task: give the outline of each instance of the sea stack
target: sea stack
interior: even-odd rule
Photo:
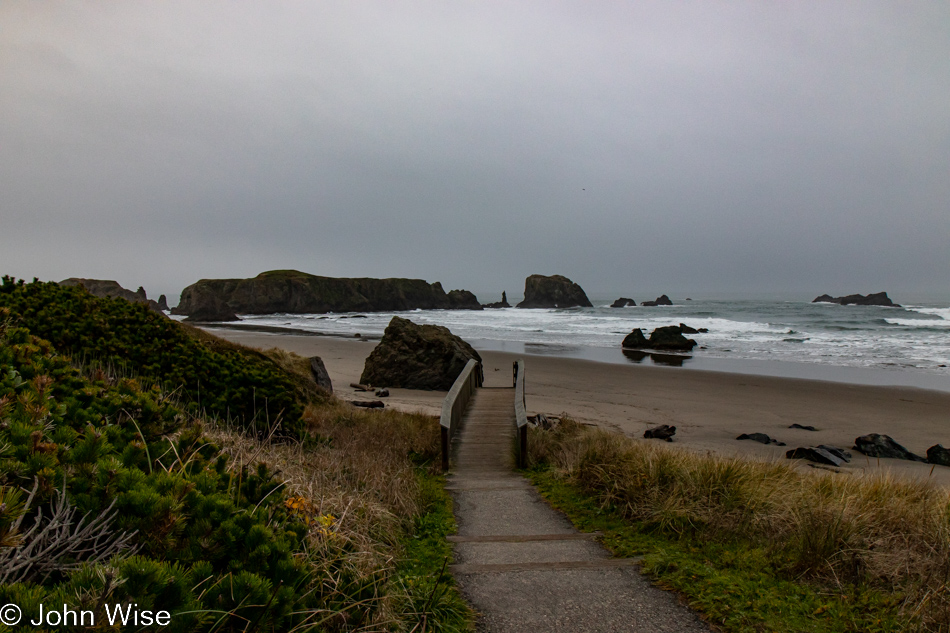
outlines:
[[[580,286],[566,277],[560,275],[546,276],[534,274],[526,278],[525,285],[525,299],[515,307],[520,308],[559,308],[582,307],[593,307],[586,294]]]

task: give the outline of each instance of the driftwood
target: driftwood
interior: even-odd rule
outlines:
[[[358,407],[375,409],[378,408],[383,408],[386,406],[382,401],[376,400],[372,401],[351,401],[351,404]]]
[[[350,383],[350,387],[358,391],[366,392],[367,391],[372,391],[373,389],[371,386],[358,383]]]

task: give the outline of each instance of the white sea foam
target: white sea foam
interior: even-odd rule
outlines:
[[[950,364],[950,339],[945,335],[950,326],[950,306],[915,306],[882,314],[881,309],[791,302],[692,302],[686,305],[667,306],[662,309],[640,307],[619,309],[604,307],[581,309],[509,309],[474,311],[421,310],[398,314],[419,323],[443,325],[469,341],[496,341],[545,346],[552,350],[570,347],[618,348],[624,336],[636,327],[648,334],[655,328],[683,322],[697,329],[706,327],[710,332],[690,335],[704,348],[693,353],[722,358],[769,359],[864,367],[915,367],[945,372],[937,366]],[[246,323],[294,328],[333,334],[380,336],[395,313],[365,313],[361,319],[352,314],[304,315],[275,314],[244,316]]]

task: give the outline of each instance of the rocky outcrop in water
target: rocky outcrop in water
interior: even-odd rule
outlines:
[[[162,313],[160,304],[147,298],[146,291],[141,286],[134,292],[124,288],[114,280],[105,280],[81,278],[70,278],[57,283],[62,286],[82,286],[92,295],[103,298],[120,298],[135,303],[143,303],[156,312]]]
[[[445,327],[432,325],[420,325],[399,317],[393,317],[386,329],[380,342],[370,354],[365,363],[359,383],[413,389],[438,390],[449,390],[460,373],[470,359],[481,361],[479,354],[466,342],[453,334]]]
[[[682,333],[681,326],[673,325],[654,329],[649,338],[645,338],[640,328],[635,329],[625,337],[622,343],[622,348],[633,349],[649,349],[669,351],[691,351],[697,344],[695,340],[686,338]]]
[[[482,306],[484,308],[495,309],[510,308],[511,306],[507,300],[506,291],[503,291],[501,301],[489,303]]]
[[[167,303],[166,295],[161,294],[158,300],[158,306],[160,310],[165,311],[169,311],[169,307]]]
[[[825,302],[843,305],[879,306],[892,307],[902,307],[898,304],[894,304],[885,291],[866,295],[854,294],[841,297],[834,297],[824,294],[814,299],[811,303]]]
[[[537,275],[530,275],[525,282],[525,299],[515,307],[520,308],[558,308],[581,307],[593,307],[586,294],[580,286],[564,276],[558,275],[549,276]]]
[[[330,278],[312,275],[292,270],[269,271],[250,279],[208,279],[199,281],[184,289],[178,306],[172,310],[173,314],[193,316],[197,312],[210,310],[219,303],[225,304],[232,312],[245,314],[403,311],[417,309],[479,309],[480,305],[474,295],[468,291],[458,290],[446,294],[439,281],[431,284],[421,279]]]
[[[634,299],[621,297],[614,301],[610,306],[612,308],[634,307],[638,304],[633,300]]]
[[[669,306],[674,305],[667,295],[663,294],[654,301],[646,301],[640,304],[642,306],[652,307],[659,306]]]
[[[483,309],[476,297],[472,292],[465,290],[452,290],[447,293],[447,297],[449,304],[446,309],[465,310],[481,310]]]

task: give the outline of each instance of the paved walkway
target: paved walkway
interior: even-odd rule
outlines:
[[[454,497],[458,534],[449,538],[455,543],[455,564],[450,567],[464,596],[479,613],[478,630],[491,633],[604,632],[707,632],[711,630],[671,594],[653,587],[635,568],[635,561],[612,558],[594,539],[595,535],[578,533],[564,516],[547,505],[526,479],[513,472],[513,388],[480,388],[465,415],[456,447],[456,456],[448,487]]]

